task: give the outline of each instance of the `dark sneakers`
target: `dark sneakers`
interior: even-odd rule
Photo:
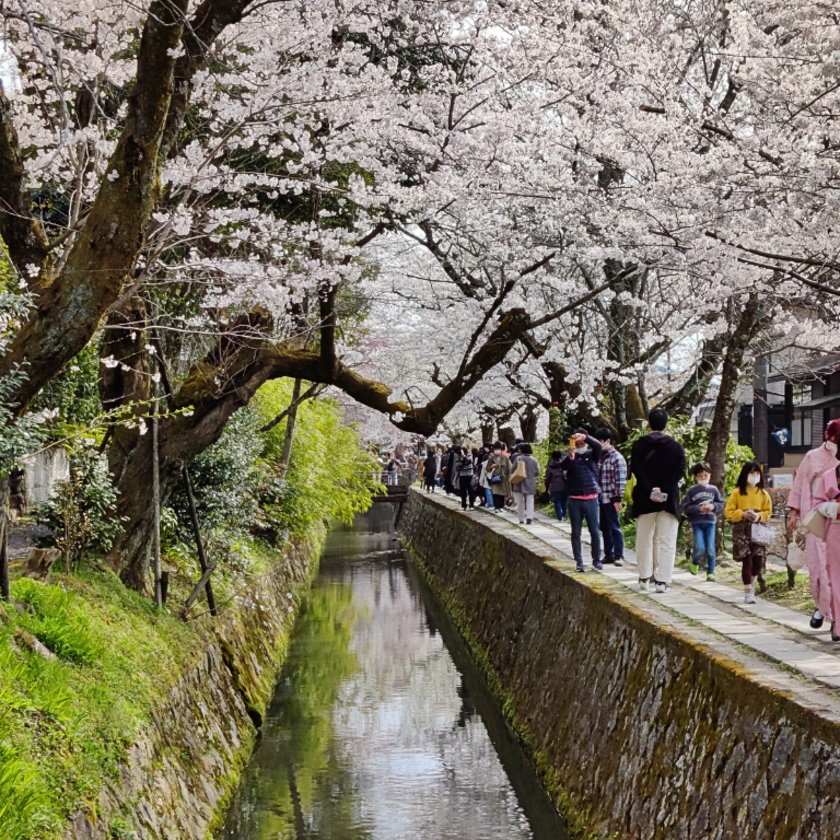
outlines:
[[[585,570],[584,566],[582,562],[576,564],[576,572],[584,572]]]
[[[599,571],[603,570],[603,565],[601,561],[597,560],[598,561],[593,561],[593,567],[594,569]]]

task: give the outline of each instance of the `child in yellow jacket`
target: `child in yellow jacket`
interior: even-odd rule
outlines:
[[[764,486],[763,473],[757,461],[749,461],[742,468],[735,489],[727,501],[724,512],[725,518],[732,523],[733,539],[733,555],[735,560],[742,563],[742,579],[745,591],[745,604],[755,603],[754,580],[765,562],[766,546],[753,542],[751,530],[753,523],[767,522],[772,514],[772,501]]]

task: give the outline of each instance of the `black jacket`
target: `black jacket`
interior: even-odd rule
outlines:
[[[680,501],[679,482],[683,479],[686,468],[686,456],[683,447],[670,436],[662,432],[652,432],[636,441],[632,446],[630,462],[630,473],[636,477],[636,484],[633,491],[633,508],[632,513],[634,517],[655,512],[666,511],[679,519],[680,513]],[[669,496],[665,502],[655,502],[650,499],[651,490],[657,487]]]
[[[552,460],[547,466],[544,480],[547,489],[550,493],[566,491],[566,476],[561,466],[562,459],[558,460]]]
[[[601,489],[599,482],[599,462],[602,452],[602,447],[599,441],[587,435],[586,441],[591,450],[583,454],[575,454],[574,460],[567,455],[561,462],[560,466],[566,473],[566,491],[570,497],[579,496],[600,495]]]

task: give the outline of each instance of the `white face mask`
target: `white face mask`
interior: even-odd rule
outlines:
[[[709,479],[698,479],[697,482],[698,485],[704,487],[708,486],[710,482]]]
[[[838,444],[832,441],[826,441],[825,444],[826,449],[832,454],[836,456],[838,451]]]
[[[761,476],[756,474],[750,474],[747,478],[749,485],[753,486],[757,486],[761,480]]]
[[[576,448],[575,453],[576,451],[576,455],[582,455],[587,454],[590,450],[591,449],[587,446],[583,446],[585,447],[580,447]]]
[[[495,451],[494,449],[494,454],[498,456],[499,455],[501,454],[501,450],[497,449]]]

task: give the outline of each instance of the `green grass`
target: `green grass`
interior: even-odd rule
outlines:
[[[0,622],[0,840],[48,839],[59,835],[68,815],[83,807],[93,808],[103,780],[116,777],[127,748],[151,719],[152,711],[204,646],[198,629],[167,615],[158,615],[148,600],[125,589],[115,576],[104,571],[63,576],[47,586],[24,578],[12,583],[13,598],[27,608],[23,614],[6,605],[6,619]],[[30,651],[19,638],[21,629],[33,635],[58,657],[54,662]]]

